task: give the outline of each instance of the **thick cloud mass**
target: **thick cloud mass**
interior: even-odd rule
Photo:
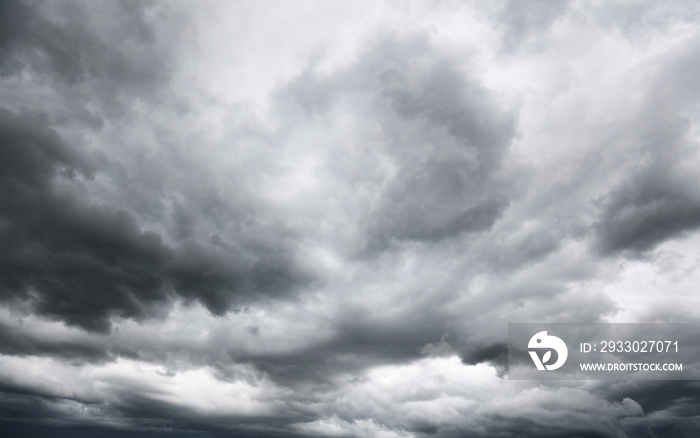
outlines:
[[[294,286],[301,277],[295,278],[281,254],[264,254],[265,261],[247,262],[239,253],[188,241],[176,249],[166,246],[159,234],[141,230],[133,213],[127,210],[82,202],[67,186],[62,189],[54,186],[61,178],[71,180],[81,175],[88,176],[87,185],[94,176],[88,166],[42,122],[4,110],[0,115],[0,135],[3,145],[0,173],[3,219],[1,239],[4,250],[2,256],[2,293],[6,300],[29,299],[34,310],[87,329],[104,330],[109,328],[109,316],[117,315],[141,319],[152,304],[164,302],[172,294],[199,300],[215,314],[224,313],[234,305],[238,296],[280,291]]]
[[[696,184],[695,177],[684,177],[667,173],[668,169],[651,168],[640,172],[628,184],[613,192],[604,210],[599,232],[602,249],[606,252],[624,250],[645,251],[668,239],[695,229],[700,226],[700,199],[693,189]]]
[[[694,2],[396,2],[286,2],[13,0],[0,3],[0,426],[9,436],[135,436],[577,437],[698,436],[697,382],[536,382],[507,380],[507,322],[699,322],[700,158],[698,152],[700,10]]]
[[[349,67],[324,75],[311,70],[296,78],[280,92],[284,104],[297,105],[304,110],[303,123],[313,122],[306,118],[324,118],[331,123],[341,123],[339,118],[354,117],[354,123],[375,124],[351,133],[352,139],[339,139],[344,145],[328,144],[323,147],[344,154],[352,153],[342,149],[367,142],[368,153],[380,156],[396,168],[388,178],[377,164],[359,157],[349,157],[352,161],[342,164],[328,163],[340,167],[338,174],[343,185],[366,184],[377,198],[373,207],[359,215],[366,227],[362,234],[369,250],[384,250],[391,241],[439,241],[459,234],[487,231],[509,205],[504,183],[494,176],[515,133],[515,122],[512,112],[499,107],[494,92],[470,77],[466,69],[457,67],[454,59],[423,37],[382,37],[372,42]]]

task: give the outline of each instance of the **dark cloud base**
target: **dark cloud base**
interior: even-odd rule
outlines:
[[[112,431],[103,429],[79,428],[72,428],[64,429],[53,427],[44,427],[17,422],[7,421],[2,421],[0,426],[5,436],[25,438],[50,435],[54,437],[61,438],[123,438],[127,437],[142,438],[158,438],[171,437],[194,438],[208,438],[212,435],[198,433],[176,432],[144,433],[129,431]]]

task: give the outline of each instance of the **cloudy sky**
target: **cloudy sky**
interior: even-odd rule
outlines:
[[[505,371],[508,322],[700,322],[700,4],[692,1],[264,1],[7,1],[0,2],[0,423],[4,436],[139,437],[648,437],[687,438],[700,435],[700,385],[696,382],[508,381]]]

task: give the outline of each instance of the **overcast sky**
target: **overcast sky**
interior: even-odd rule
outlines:
[[[692,1],[228,1],[11,1],[0,1],[0,425],[8,436],[147,437],[611,437],[688,438],[700,435],[700,385],[696,382],[509,381],[504,373],[508,322],[700,322],[700,3]]]

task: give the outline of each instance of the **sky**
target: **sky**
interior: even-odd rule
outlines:
[[[384,1],[138,1],[8,0],[0,3],[0,421],[4,436],[137,437],[471,437],[688,438],[700,435],[700,384],[696,381],[514,381],[506,376],[508,322],[700,322],[700,3],[674,0]]]

